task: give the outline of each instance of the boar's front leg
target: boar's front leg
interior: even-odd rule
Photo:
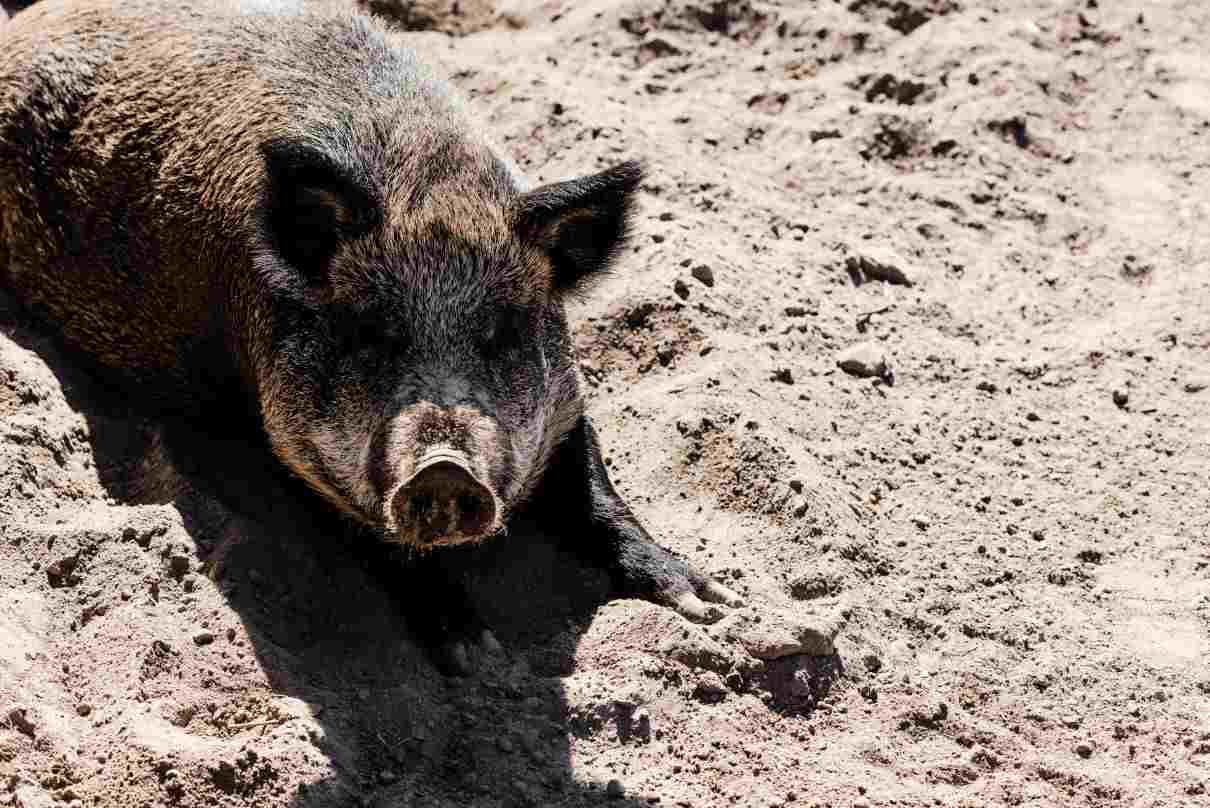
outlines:
[[[568,546],[582,558],[610,572],[615,592],[622,597],[640,597],[672,607],[693,621],[711,622],[722,617],[722,611],[712,603],[740,606],[743,600],[728,588],[712,580],[680,558],[656,544],[612,486],[602,459],[596,433],[587,416],[582,417],[560,445],[548,466],[534,502],[535,517],[548,522],[553,533],[564,537]]]

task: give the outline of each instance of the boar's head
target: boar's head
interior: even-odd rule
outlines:
[[[260,147],[265,170],[257,233],[254,298],[232,304],[243,313],[239,330],[264,425],[275,453],[296,475],[333,504],[393,540],[419,548],[477,540],[500,530],[506,516],[532,491],[554,446],[575,423],[581,410],[563,303],[603,273],[623,244],[641,170],[628,162],[597,174],[521,191],[508,169],[485,147],[449,134],[368,153],[343,140],[281,139]]]

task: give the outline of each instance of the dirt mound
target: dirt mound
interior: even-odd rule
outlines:
[[[614,480],[657,537],[744,595],[748,604],[712,626],[693,625],[650,603],[604,600],[606,584],[528,526],[458,561],[505,649],[480,653],[474,677],[443,678],[412,638],[403,583],[372,569],[357,543],[268,474],[262,458],[143,422],[58,350],[4,297],[0,324],[0,805],[439,806],[1200,805],[1210,784],[1210,523],[1202,493],[1210,472],[1210,331],[1201,315],[1210,305],[1210,65],[1201,45],[1210,17],[1203,4],[889,0],[533,2],[390,3],[409,40],[449,71],[504,150],[538,183],[638,156],[649,162],[634,248],[613,277],[573,311],[583,378]],[[216,486],[249,504],[248,513],[219,506]]]

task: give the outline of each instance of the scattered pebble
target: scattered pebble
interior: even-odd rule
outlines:
[[[1093,750],[1090,744],[1084,742],[1076,745],[1075,750],[1076,754],[1085,759],[1089,758],[1093,754]]]
[[[877,343],[866,341],[854,345],[840,352],[837,356],[836,361],[839,368],[850,375],[858,377],[871,377],[886,378],[890,376],[891,371],[883,350]]]
[[[828,656],[835,653],[834,638],[839,631],[842,623],[838,615],[823,616],[816,614],[805,616],[771,610],[763,615],[759,622],[752,620],[737,621],[728,625],[727,632],[729,638],[739,642],[750,655],[758,659],[771,660],[801,654]]]
[[[865,666],[870,673],[878,673],[882,668],[882,660],[875,654],[871,653],[866,655],[863,659]]]
[[[704,703],[716,703],[722,701],[727,695],[727,688],[722,678],[716,673],[712,671],[705,671],[699,675],[693,694],[695,698]]]
[[[701,283],[708,287],[713,287],[715,282],[713,271],[710,267],[704,264],[699,264],[691,270],[692,276]]]
[[[673,288],[675,294],[683,300],[688,298],[690,293],[689,288],[685,282],[679,278],[674,281]]]
[[[169,557],[169,574],[173,577],[179,579],[189,572],[190,566],[190,560],[186,555],[176,554]]]
[[[1103,554],[1100,550],[1093,548],[1086,548],[1081,550],[1077,554],[1077,558],[1085,563],[1100,564],[1103,559]]]
[[[15,805],[21,808],[55,808],[56,802],[51,795],[40,789],[33,786],[24,786],[16,790],[15,795],[16,800]]]
[[[625,794],[625,788],[619,779],[610,779],[606,786],[606,793],[610,798],[617,799],[621,799]]]
[[[1129,393],[1124,389],[1115,389],[1112,394],[1112,398],[1113,402],[1118,408],[1123,409],[1128,405],[1129,399]]]
[[[92,706],[86,703],[82,703],[77,705],[76,712],[82,717],[86,717],[90,715],[92,711]]]
[[[80,582],[80,578],[75,573],[78,562],[78,555],[72,555],[53,562],[46,567],[46,573],[50,587],[57,588],[67,586],[72,586]]]
[[[774,370],[774,371],[770,380],[786,384],[794,384],[793,374],[789,368],[779,368]]]
[[[195,633],[192,638],[194,643],[199,646],[205,646],[211,644],[214,640],[214,636],[212,632],[206,630],[202,630]]]
[[[639,709],[633,714],[632,723],[633,732],[638,736],[642,738],[649,738],[651,734],[651,720],[649,712],[645,709]]]
[[[1191,394],[1200,392],[1210,387],[1210,378],[1201,377],[1187,380],[1183,386],[1184,391]]]
[[[893,251],[883,248],[867,248],[860,254],[848,256],[846,260],[846,270],[856,279],[872,279],[895,285],[912,286],[913,282],[901,267],[906,263],[904,259]]]
[[[26,708],[20,705],[14,705],[5,709],[3,714],[12,728],[32,738],[37,734],[37,724],[36,717]]]

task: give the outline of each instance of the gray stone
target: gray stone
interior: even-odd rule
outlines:
[[[846,260],[846,267],[852,275],[896,285],[912,286],[913,282],[904,270],[905,260],[895,252],[884,248],[872,247],[864,249],[860,254],[848,256]]]
[[[892,371],[882,348],[877,342],[866,341],[852,346],[840,352],[837,356],[836,361],[839,368],[850,375],[864,378],[868,377],[887,378]]]

